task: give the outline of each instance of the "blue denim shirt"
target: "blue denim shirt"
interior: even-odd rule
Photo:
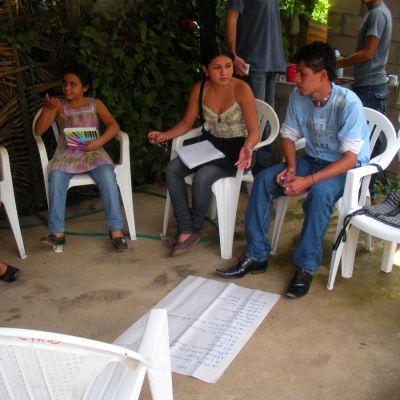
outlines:
[[[306,140],[305,152],[308,156],[326,161],[333,162],[341,158],[343,153],[349,150],[358,155],[358,165],[366,165],[369,160],[369,134],[362,104],[358,97],[351,90],[332,84],[332,91],[328,102],[321,108],[315,107],[310,96],[302,96],[296,87],[290,96],[288,109],[284,123],[281,129],[281,136],[295,141],[304,136]]]

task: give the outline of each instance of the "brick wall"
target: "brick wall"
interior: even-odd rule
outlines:
[[[354,52],[357,44],[358,28],[366,11],[366,7],[358,0],[330,0],[331,6],[328,21],[328,42],[334,47],[340,49],[341,54],[345,56]],[[383,0],[392,13],[393,24],[392,39],[387,69],[387,74],[396,74],[400,76],[400,0]],[[400,111],[400,95],[399,86],[394,87],[389,87],[388,107],[387,114],[397,130],[400,126],[398,119]],[[352,68],[345,68],[344,75],[352,75]]]

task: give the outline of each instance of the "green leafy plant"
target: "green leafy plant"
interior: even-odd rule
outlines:
[[[190,89],[199,76],[199,29],[196,23],[196,1],[162,0],[131,1],[127,0],[102,1],[88,0],[77,2],[56,0],[30,2],[35,20],[46,19],[45,29],[37,24],[17,28],[14,36],[9,35],[6,39],[17,41],[18,45],[32,61],[47,61],[41,49],[43,44],[51,41],[54,45],[54,51],[50,55],[56,62],[57,68],[61,72],[63,66],[74,61],[85,64],[91,71],[94,78],[92,95],[102,100],[118,121],[121,127],[130,137],[132,176],[136,184],[154,180],[162,176],[169,154],[165,153],[158,147],[150,145],[147,140],[147,133],[151,130],[164,130],[182,118]],[[190,21],[183,24],[182,19]]]

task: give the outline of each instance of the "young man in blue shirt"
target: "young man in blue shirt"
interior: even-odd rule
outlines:
[[[346,177],[346,172],[354,167],[365,164],[369,161],[369,140],[367,126],[361,101],[353,92],[334,84],[336,63],[334,50],[327,43],[315,42],[301,48],[295,56],[297,67],[296,86],[291,95],[285,121],[281,129],[281,143],[286,162],[263,170],[256,176],[247,208],[245,222],[247,246],[245,251],[233,267],[217,269],[217,275],[228,278],[239,278],[250,272],[255,273],[264,272],[267,267],[267,261],[271,248],[267,235],[272,215],[272,202],[274,197],[285,195],[293,197],[308,191],[303,207],[304,211],[304,220],[299,242],[292,259],[297,270],[286,293],[289,298],[297,298],[307,294],[314,274],[321,264],[323,241],[335,203],[342,196]],[[303,136],[306,140],[305,157],[296,157],[295,142]]]

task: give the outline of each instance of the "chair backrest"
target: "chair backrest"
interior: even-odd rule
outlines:
[[[262,134],[268,121],[270,128],[270,133],[267,139],[259,142],[255,147],[255,149],[259,148],[271,143],[275,140],[279,133],[280,124],[279,123],[279,119],[276,113],[272,107],[267,103],[261,100],[257,99],[255,101],[256,103],[257,117],[260,134]]]
[[[0,182],[12,182],[10,166],[8,153],[5,147],[1,146],[0,147]]]
[[[42,111],[41,107],[36,114],[32,122],[32,130],[33,136],[37,145],[43,174],[46,194],[48,197],[48,165],[49,161],[48,156],[45,145],[43,141],[42,137],[35,134],[35,126],[37,121]],[[53,122],[51,126],[55,138],[58,143],[59,137],[59,132],[58,127],[56,122]]]
[[[72,336],[40,331],[9,328],[0,328],[0,399],[62,400],[79,399],[85,400],[118,399],[137,399],[141,389],[146,371],[154,367],[157,357],[149,351],[140,354],[124,347]],[[121,379],[115,380],[111,378],[107,381],[103,381],[99,383],[108,387],[100,389],[96,377],[111,368],[118,363],[128,374],[134,372],[123,388]],[[163,322],[161,331],[165,333],[166,310],[152,310],[153,317]],[[165,385],[165,381],[160,384],[167,395],[165,399],[171,399],[172,385]],[[152,342],[151,346],[154,350],[160,344]],[[132,381],[133,376],[137,379]],[[123,390],[124,396],[120,395]]]
[[[386,145],[383,151],[370,160],[370,164],[376,164],[380,165],[382,169],[386,169],[392,161],[399,150],[400,142],[396,135],[396,133],[393,125],[387,117],[378,111],[365,107],[364,108],[365,115],[368,123],[368,129],[370,137],[370,145],[371,153],[379,135],[383,139]],[[369,192],[369,184],[371,175],[367,174],[361,183],[361,186],[357,189],[358,199],[357,205],[364,205],[366,197]],[[343,196],[343,207],[347,210],[356,206],[354,203],[354,197]],[[347,174],[344,194],[351,192],[351,188],[348,188],[350,179],[349,174]],[[372,167],[367,171],[372,171],[371,174],[377,172],[376,167]],[[351,179],[353,183],[353,174]]]

